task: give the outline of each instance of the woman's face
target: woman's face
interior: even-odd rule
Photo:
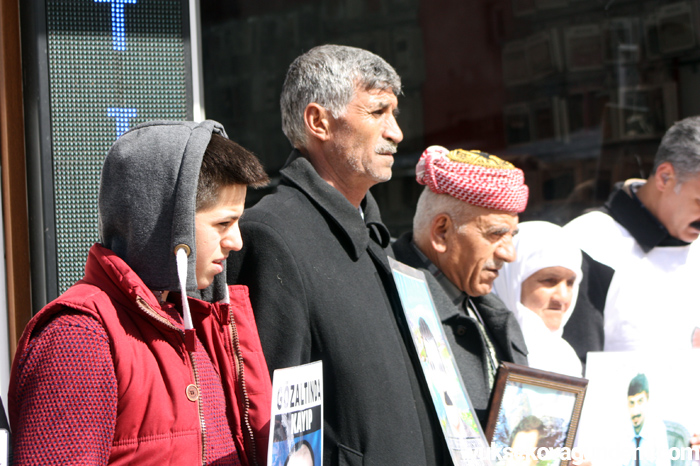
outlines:
[[[559,266],[544,268],[534,273],[523,282],[520,301],[523,305],[541,317],[547,327],[553,331],[560,328],[563,316],[570,306],[573,296],[573,287],[576,277],[574,272],[564,267]]]

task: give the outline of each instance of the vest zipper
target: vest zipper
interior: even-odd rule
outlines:
[[[202,440],[202,466],[206,465],[206,427],[203,414],[203,408],[201,402],[201,391],[197,368],[193,353],[187,352],[192,366],[193,376],[198,392],[197,405],[198,403],[198,413],[200,424]],[[182,338],[184,344],[185,341],[185,332],[155,312],[149,304],[141,296],[137,296],[136,301],[139,308],[150,317],[153,318],[171,329],[176,331]]]
[[[231,335],[231,341],[237,367],[238,378],[240,383],[243,400],[243,425],[250,441],[249,452],[249,463],[255,466],[257,466],[257,450],[254,433],[250,421],[250,416],[249,412],[250,406],[250,400],[247,391],[244,372],[243,359],[240,348],[239,339],[234,317],[231,311],[230,316],[229,327]]]
[[[199,419],[200,419],[201,434],[202,440],[202,466],[206,465],[206,453],[207,449],[206,432],[206,427],[203,413],[203,409],[201,401],[201,392],[197,367],[194,357],[194,353],[188,353],[190,358],[194,375],[195,383],[199,392],[199,395],[197,399]],[[183,334],[183,342],[184,340],[184,332]]]

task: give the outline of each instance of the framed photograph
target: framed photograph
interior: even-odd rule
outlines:
[[[603,45],[600,26],[596,24],[589,24],[570,27],[565,32],[565,44],[567,67],[570,71],[583,71],[599,69],[603,67]]]
[[[593,464],[635,464],[636,449],[639,448],[640,464],[671,465],[692,465],[689,441],[692,434],[700,432],[700,406],[697,402],[697,388],[700,384],[700,350],[688,350],[672,351],[657,348],[652,351],[590,352],[587,359],[586,373],[589,383],[579,429],[577,444]]]
[[[696,47],[696,31],[697,17],[694,13],[693,8],[689,2],[681,2],[672,4],[659,8],[657,12],[658,24],[659,47],[661,54],[672,54]]]
[[[448,447],[454,464],[458,466],[491,466],[489,447],[465,388],[431,296],[424,273],[389,257],[390,264],[400,298],[406,320],[431,396]]]
[[[569,462],[563,451],[572,451],[588,382],[586,379],[567,376],[510,363],[502,362],[499,370],[493,392],[486,432],[486,436],[491,445],[493,455],[507,457],[524,455],[545,461],[548,466],[566,466]],[[506,461],[497,465],[509,463]]]

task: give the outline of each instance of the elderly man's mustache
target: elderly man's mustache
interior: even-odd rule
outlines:
[[[385,141],[384,143],[380,145],[375,148],[375,152],[379,154],[395,154],[397,151],[398,144],[391,142],[393,141]]]

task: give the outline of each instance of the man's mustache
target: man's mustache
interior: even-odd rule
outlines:
[[[394,154],[397,152],[398,144],[394,143],[391,141],[385,141],[374,149],[376,153],[385,154]]]
[[[700,230],[700,220],[696,221],[695,221],[690,224],[691,227]]]

